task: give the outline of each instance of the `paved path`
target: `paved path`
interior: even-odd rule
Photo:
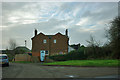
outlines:
[[[3,67],[2,70],[2,74],[3,78],[94,78],[99,77],[110,76],[114,76],[115,74],[115,77],[118,73],[118,68],[114,68],[102,67],[71,67],[55,66],[41,66],[40,64],[34,63],[29,63],[25,64],[21,63],[10,63],[10,66],[8,67]]]

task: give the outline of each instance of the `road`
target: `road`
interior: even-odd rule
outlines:
[[[2,70],[2,77],[5,78],[92,78],[106,76],[110,76],[117,75],[118,73],[118,68],[114,68],[102,67],[71,67],[55,66],[41,66],[40,63],[26,63],[28,64],[20,63],[10,63],[10,66],[8,67],[3,67]]]

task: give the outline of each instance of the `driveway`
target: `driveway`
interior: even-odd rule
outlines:
[[[20,63],[10,63],[10,66],[8,67],[3,67],[2,70],[2,77],[5,78],[93,78],[109,76],[114,76],[114,78],[117,74],[118,76],[118,68],[99,67],[71,67],[55,66],[41,66],[40,63],[26,63],[28,64]]]

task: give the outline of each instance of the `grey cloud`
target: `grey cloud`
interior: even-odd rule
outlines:
[[[2,9],[8,11],[12,11],[20,9],[24,6],[27,5],[31,5],[33,3],[29,2],[3,2],[2,5]]]
[[[118,6],[117,2],[113,2],[109,3],[100,3],[98,7],[97,5],[96,11],[98,9],[99,10],[100,9],[102,10],[98,13],[92,13],[92,11],[89,11],[89,10],[85,12],[82,16],[83,17],[90,17],[94,19],[95,21],[98,20],[105,19],[103,20],[110,18],[116,17],[118,14]],[[114,15],[113,16],[113,14],[114,14]]]
[[[69,26],[68,29],[69,30],[70,44],[79,43],[86,45],[87,45],[86,39],[87,40],[88,40],[91,33],[88,31],[78,31],[78,29],[82,29],[80,28],[85,26],[79,26],[75,25],[77,21],[78,23],[80,20],[81,19],[85,17],[90,17],[90,21],[89,24],[95,24],[100,21],[106,20],[114,18],[117,14],[117,10],[116,5],[118,3],[94,3],[96,4],[90,3],[63,3],[63,5],[58,8],[58,11],[56,15],[49,19],[47,20],[49,21],[39,21],[39,18],[38,21],[36,23],[28,24],[15,24],[17,23],[11,24],[13,23],[8,22],[8,16],[17,11],[24,12],[26,12],[31,13],[35,15],[39,15],[39,10],[41,9],[41,5],[38,5],[38,4],[32,7],[30,6],[35,4],[37,3],[30,3],[26,2],[28,3],[11,3],[13,4],[7,3],[3,3],[3,8],[2,6],[3,12],[3,25],[7,25],[8,27],[3,29],[2,31],[3,35],[2,34],[3,41],[4,41],[2,45],[4,49],[8,45],[8,41],[10,38],[14,38],[19,45],[24,45],[24,41],[25,39],[27,40],[27,44],[30,49],[31,49],[32,44],[31,43],[31,39],[34,35],[34,28],[38,29],[38,33],[41,32],[45,33],[46,34],[54,34],[59,31],[64,34],[64,28],[60,27],[65,25]],[[95,25],[97,28],[94,33],[94,37],[95,36],[97,40],[99,40],[104,43],[106,39],[104,36],[104,27],[105,27],[104,24],[99,25]],[[71,12],[71,16],[70,14],[71,19],[62,19],[64,20],[59,19],[56,17],[55,16],[57,16],[62,17],[58,15],[60,15],[60,12],[64,12],[62,14],[63,17],[66,17],[63,15],[68,14],[66,11],[67,9],[69,13],[70,12]],[[72,13],[77,9],[77,8],[80,9],[78,8],[82,9],[81,13],[79,9],[78,13],[74,17]],[[95,13],[91,12],[94,10],[98,10],[96,9],[101,9],[101,12]],[[26,18],[21,18],[23,19],[18,19],[19,21],[26,20]],[[68,24],[72,19],[73,23],[68,25]],[[91,7],[92,5],[92,11],[91,9],[90,5]],[[93,7],[96,6],[96,8]],[[86,25],[85,27],[87,28]],[[34,10],[35,8],[35,12]],[[88,24],[87,22],[86,24]],[[102,28],[99,28],[100,27]]]
[[[40,5],[36,3],[32,2],[33,3],[29,2],[3,2],[2,7],[2,22],[3,20],[2,24],[5,25],[9,25],[12,23],[10,22],[9,22],[8,18],[12,17],[10,16],[16,17],[16,16],[21,18],[17,21],[22,21],[26,19],[23,17],[29,15],[29,13],[35,16],[38,16],[39,15]],[[18,14],[19,12],[19,16]],[[22,15],[24,16],[21,16]],[[38,18],[39,20],[39,17]]]
[[[79,28],[77,28],[82,26],[80,26],[73,25],[71,26],[75,26],[70,28],[69,29],[69,34],[70,40],[70,44],[74,44],[77,43],[75,44],[79,43],[85,45],[86,46],[89,44],[85,41],[90,39],[90,35],[93,35],[97,42],[98,41],[99,42],[100,40],[101,45],[104,45],[106,43],[107,39],[105,36],[105,32],[104,28],[101,28],[97,30],[94,30],[96,31],[92,33],[89,31],[81,31],[83,30]],[[79,29],[79,31],[77,30]]]
[[[20,25],[17,24],[11,27],[8,27],[8,29],[5,29],[2,31],[3,35],[2,33],[3,38],[2,38],[4,42],[2,43],[7,44],[2,46],[4,47],[5,49],[8,44],[9,39],[14,38],[15,39],[18,44],[19,42],[19,45],[24,45],[24,40],[26,39],[28,42],[28,46],[31,50],[31,39],[34,35],[34,31],[35,27],[38,31],[39,34],[39,32],[43,32],[45,34],[54,34],[59,31],[62,31],[62,29],[55,29],[56,27],[67,23],[69,20],[64,20],[50,19],[49,21],[45,22],[36,23],[30,24],[18,24]]]

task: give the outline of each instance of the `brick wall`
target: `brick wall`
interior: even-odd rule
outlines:
[[[59,33],[55,34],[57,35],[52,35],[51,39],[50,40],[48,36],[43,34],[44,33],[41,33],[39,34],[33,38],[32,39],[32,55],[35,56],[40,56],[40,51],[43,50],[48,50],[49,51],[49,55],[53,55],[61,53],[67,53],[68,51],[68,39],[69,41],[68,37]],[[43,43],[43,40],[46,39],[47,43]],[[56,39],[56,43],[54,43],[54,39]]]

